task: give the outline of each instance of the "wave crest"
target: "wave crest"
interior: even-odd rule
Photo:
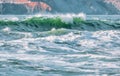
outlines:
[[[105,30],[119,30],[120,28],[120,22],[110,21],[93,20],[85,20],[79,17],[73,17],[71,21],[70,19],[70,23],[68,20],[68,22],[61,19],[61,17],[45,18],[47,17],[32,17],[34,18],[30,18],[22,21],[3,21],[5,20],[0,21],[0,29],[5,29],[7,27],[11,29],[11,30],[18,31],[28,31],[26,32],[33,31],[47,31],[52,29],[53,28],[59,29],[60,28],[72,29],[79,30],[86,30],[90,31]]]

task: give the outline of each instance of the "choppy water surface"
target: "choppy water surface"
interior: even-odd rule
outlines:
[[[120,30],[109,30],[89,31],[84,31],[69,29],[52,29],[51,31],[35,32],[27,32],[11,31],[10,28],[4,28],[4,29],[0,31],[0,76],[120,76]]]

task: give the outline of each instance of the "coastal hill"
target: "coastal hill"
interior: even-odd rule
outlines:
[[[93,15],[117,15],[115,14],[119,15],[120,13],[120,0],[31,0],[29,1],[32,3],[28,3],[26,2],[30,0],[27,0],[8,0],[8,3],[7,0],[4,1],[5,0],[0,0],[1,1],[0,4],[0,13],[3,14],[27,14],[42,13],[54,13],[52,14],[61,13],[81,13],[81,12],[86,14]],[[21,3],[16,3],[15,1],[25,1]],[[44,2],[42,3],[39,2]]]

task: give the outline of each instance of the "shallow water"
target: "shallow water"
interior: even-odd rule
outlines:
[[[118,30],[94,31],[81,31],[69,29],[54,29],[54,30],[42,32],[23,32],[7,31],[3,31],[5,30],[0,31],[0,76],[120,76],[120,31]]]

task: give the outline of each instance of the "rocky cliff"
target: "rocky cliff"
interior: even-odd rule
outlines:
[[[38,7],[35,8],[33,12],[34,13],[40,13],[38,12],[43,13],[47,12],[52,13],[80,13],[82,12],[86,14],[93,15],[93,14],[96,15],[110,14],[111,15],[116,14],[120,14],[120,10],[117,8],[116,7],[113,3],[112,5],[112,2],[105,2],[105,0],[31,0],[31,2],[43,2],[49,5],[52,9],[51,11],[45,10],[47,11],[42,12],[41,10],[38,10]],[[25,8],[25,4],[17,4],[11,3],[13,4],[9,3],[2,3],[1,6],[2,6],[1,10],[1,14],[27,14],[27,10],[28,11],[26,7]],[[117,1],[120,2],[119,0]]]

